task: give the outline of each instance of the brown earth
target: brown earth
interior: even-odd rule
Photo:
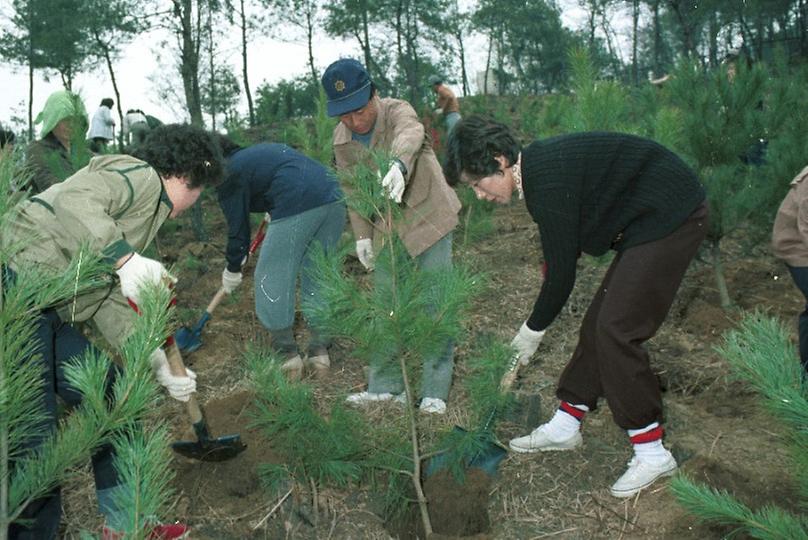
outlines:
[[[204,346],[185,360],[198,373],[199,391],[214,435],[240,432],[249,449],[230,463],[197,463],[174,457],[176,500],[168,514],[193,526],[192,539],[272,538],[389,538],[372,492],[364,487],[345,490],[322,489],[316,496],[316,513],[309,490],[270,495],[261,485],[256,470],[261,463],[279,463],[270,442],[249,426],[251,398],[240,358],[246,346],[266,339],[252,309],[251,281],[248,270],[243,287],[219,307],[203,333]],[[583,448],[573,452],[507,456],[496,479],[474,477],[461,493],[448,477],[427,487],[436,521],[463,533],[487,532],[475,538],[629,538],[684,539],[721,538],[731,530],[702,525],[679,507],[662,481],[630,500],[612,499],[607,490],[623,470],[632,453],[625,434],[614,424],[605,404],[585,419]],[[749,387],[730,378],[728,366],[712,349],[739,317],[738,312],[724,312],[720,307],[711,267],[699,260],[692,265],[666,323],[648,347],[665,393],[667,442],[687,474],[729,492],[755,508],[772,503],[794,510],[797,496],[780,425],[765,413]],[[471,337],[489,333],[509,340],[526,316],[540,285],[538,235],[521,202],[495,211],[495,234],[467,246],[456,246],[455,257],[489,276],[474,306],[467,326]],[[576,343],[578,325],[607,264],[587,257],[580,261],[577,285],[561,316],[552,325],[532,365],[522,370],[514,388],[521,394],[540,394],[544,420],[555,408],[554,384]],[[177,230],[160,232],[160,255],[180,269],[180,317],[188,324],[195,322],[220,284],[224,242],[221,214],[208,210],[212,243],[190,243],[190,221],[183,218]],[[803,302],[783,266],[760,246],[749,250],[731,239],[725,243],[727,280],[733,300],[741,309],[762,308],[792,325]],[[364,386],[363,365],[338,343],[332,354],[332,375],[327,383],[310,380],[318,400],[326,404]],[[89,473],[66,487],[65,523],[67,537],[98,526]],[[453,425],[468,425],[462,382],[466,373],[467,346],[457,346],[455,381],[447,415],[440,418],[420,418],[426,436]],[[191,438],[182,406],[167,399],[162,412],[178,439]],[[515,418],[498,426],[498,437],[504,442],[535,427]]]

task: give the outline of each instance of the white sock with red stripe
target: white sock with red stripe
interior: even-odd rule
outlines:
[[[627,430],[636,457],[640,460],[652,464],[661,464],[668,460],[671,456],[670,452],[663,446],[662,439],[664,432],[663,428],[657,421],[643,428],[639,429],[631,429]]]
[[[564,401],[561,401],[560,405],[551,420],[544,425],[544,430],[550,438],[555,441],[562,441],[572,438],[580,429],[581,423],[585,414],[589,409],[586,405],[574,405]]]

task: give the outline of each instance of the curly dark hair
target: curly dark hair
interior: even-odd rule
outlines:
[[[510,165],[516,162],[521,146],[510,128],[489,118],[474,115],[462,119],[456,124],[449,137],[447,145],[447,158],[444,170],[448,183],[453,186],[461,181],[461,175],[465,174],[466,180],[473,180],[488,176],[500,170],[500,166],[494,157],[503,156]]]
[[[143,143],[135,147],[132,152],[133,156],[146,162],[154,168],[162,177],[179,176],[187,177],[191,188],[203,186],[216,186],[222,181],[224,173],[223,160],[218,143],[203,129],[185,124],[167,124],[151,130]]]
[[[223,158],[228,158],[240,150],[245,148],[234,141],[229,137],[225,135],[217,133],[212,133],[213,138],[217,141],[222,152]]]

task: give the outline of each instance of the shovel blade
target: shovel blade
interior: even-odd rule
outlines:
[[[212,439],[193,441],[180,441],[172,444],[172,449],[179,454],[188,458],[201,461],[214,462],[226,461],[235,457],[246,449],[246,445],[240,440],[240,434],[224,436]]]
[[[201,337],[200,334],[186,327],[178,329],[174,337],[175,341],[181,352],[188,353],[198,350],[202,345]]]
[[[501,445],[493,441],[488,441],[474,451],[469,453],[462,457],[464,467],[467,468],[475,467],[480,469],[490,476],[495,476],[499,465],[507,455],[507,450]],[[424,473],[426,477],[431,476],[442,470],[449,468],[449,462],[450,458],[447,453],[443,453],[432,458],[427,462]],[[454,426],[453,431],[458,434],[463,435],[467,434],[467,431],[458,426]]]

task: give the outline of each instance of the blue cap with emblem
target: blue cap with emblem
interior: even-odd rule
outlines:
[[[333,62],[325,71],[322,77],[321,82],[327,97],[327,114],[332,117],[342,115],[363,107],[370,101],[372,84],[368,72],[361,63],[353,59],[345,58]]]

